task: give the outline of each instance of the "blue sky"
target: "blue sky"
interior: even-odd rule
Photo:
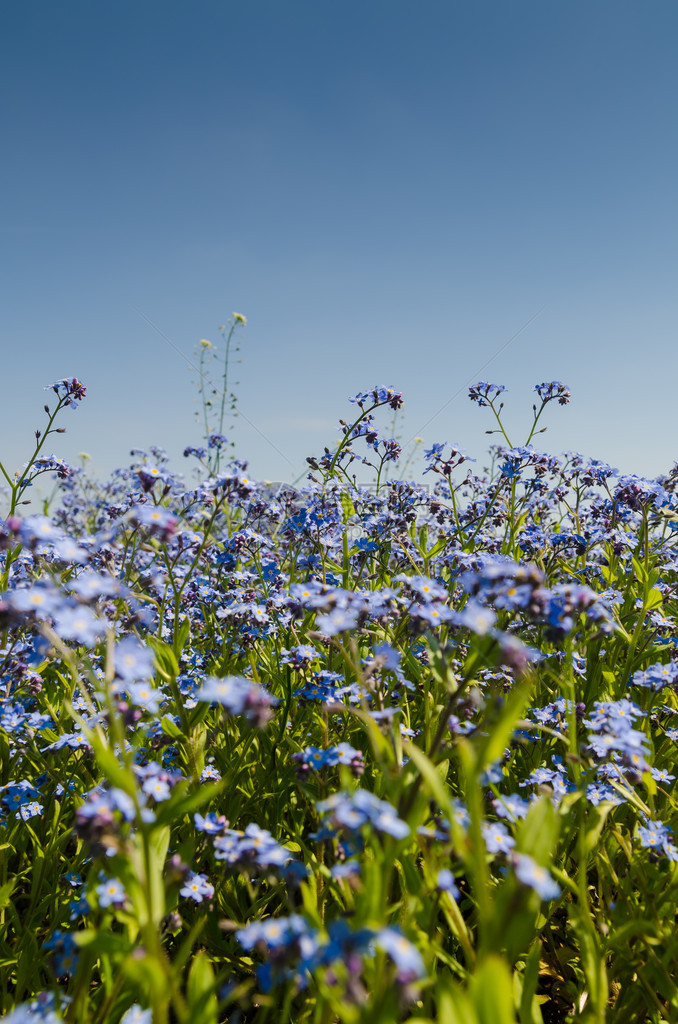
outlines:
[[[678,120],[677,7],[672,0],[570,3],[367,0],[272,0],[64,2],[12,2],[0,11],[3,165],[1,235],[5,256],[2,299],[3,407],[2,456],[9,470],[20,466],[42,421],[43,384],[75,374],[88,386],[88,398],[49,448],[70,461],[85,449],[101,474],[127,462],[129,448],[163,444],[179,469],[184,445],[200,443],[191,361],[200,338],[218,341],[218,327],[235,311],[246,315],[238,388],[241,417],[229,431],[255,476],[291,480],[302,471],[305,457],[334,442],[337,419],[351,413],[345,398],[379,383],[402,389],[407,403],[397,429],[404,439],[455,440],[483,463],[489,419],[465,397],[468,383],[481,378],[507,385],[507,419],[516,444],[526,439],[534,383],[558,378],[571,386],[572,404],[552,409],[538,444],[553,453],[575,449],[641,475],[666,472],[678,456],[674,393],[677,374]]]

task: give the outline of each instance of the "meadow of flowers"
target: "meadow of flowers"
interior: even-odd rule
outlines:
[[[225,370],[220,400],[203,393],[205,444],[186,449],[186,474],[173,473],[161,448],[132,452],[132,464],[100,483],[43,451],[87,395],[76,377],[51,383],[34,453],[16,477],[4,469],[5,505],[0,527],[0,824],[0,1003],[7,1022],[306,1024],[483,1024],[678,1021],[676,906],[678,813],[673,785],[678,737],[678,559],[678,468],[656,481],[622,476],[608,465],[572,454],[556,458],[531,445],[548,413],[571,397],[561,382],[539,383],[525,444],[518,446],[504,433],[501,386],[480,382],[469,393],[503,443],[491,447],[485,471],[450,442],[431,443],[421,481],[395,479],[401,446],[380,432],[403,401],[394,389],[377,387],[352,397],[335,442],[308,459],[309,475],[301,486],[275,487],[252,480],[220,429],[230,402]],[[37,513],[30,484],[41,474],[57,474],[57,495]]]

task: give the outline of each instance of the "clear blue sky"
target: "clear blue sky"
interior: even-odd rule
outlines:
[[[504,382],[516,444],[523,441],[535,383],[558,378],[572,387],[572,405],[550,410],[550,430],[536,442],[554,453],[575,449],[641,475],[667,471],[678,456],[676,421],[678,190],[678,5],[672,0],[588,0],[580,3],[491,0],[247,0],[120,0],[104,3],[11,0],[0,11],[3,158],[2,453],[11,470],[23,461],[42,417],[43,383],[77,374],[88,386],[88,398],[50,448],[68,460],[86,449],[100,473],[126,462],[130,446],[165,445],[181,469],[183,445],[200,442],[192,372],[184,359],[135,310],[141,310],[190,360],[199,338],[212,339],[233,310],[247,315],[240,371],[240,418],[234,435],[255,476],[289,480],[336,435],[336,420],[351,412],[345,397],[379,383],[396,386],[406,398],[400,433],[459,442],[482,462],[489,420],[465,396],[469,379]],[[507,346],[503,345],[540,309],[539,316]]]

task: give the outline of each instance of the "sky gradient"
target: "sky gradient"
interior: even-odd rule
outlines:
[[[455,441],[483,464],[491,421],[465,395],[478,378],[506,385],[507,420],[515,444],[526,440],[535,383],[558,378],[571,386],[572,403],[548,409],[548,429],[535,443],[553,454],[573,449],[645,476],[668,471],[678,456],[676,429],[678,217],[678,7],[672,0],[560,3],[372,0],[271,0],[64,2],[11,2],[0,11],[3,137],[6,141],[0,226],[4,255],[2,325],[4,427],[0,457],[10,471],[21,465],[43,420],[44,384],[76,374],[89,388],[80,410],[62,415],[69,432],[47,446],[69,462],[87,450],[99,475],[127,463],[130,447],[165,446],[180,470],[184,445],[201,442],[192,364],[199,339],[219,340],[218,328],[235,310],[249,318],[242,339],[238,394],[242,416],[228,430],[255,477],[289,481],[303,472],[304,457],[332,444],[349,396],[380,383],[403,391],[405,406],[397,428],[402,440]]]

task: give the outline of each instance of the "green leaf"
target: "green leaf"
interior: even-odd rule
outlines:
[[[658,939],[658,931],[657,924],[649,920],[634,920],[626,923],[618,928],[607,937],[605,944],[607,949],[613,949],[621,947],[627,944],[629,940],[638,936],[645,938],[656,940]]]
[[[362,723],[372,745],[375,757],[381,761],[392,756],[391,751],[391,747],[386,736],[382,733],[377,724],[369,713],[359,708],[347,706],[342,711],[360,720]]]
[[[425,785],[444,813],[451,820],[453,816],[450,791],[433,763],[419,747],[409,742],[404,742],[403,747],[406,754],[414,764],[422,776]]]
[[[610,802],[604,802],[596,807],[589,807],[587,810],[587,824],[585,834],[585,848],[587,853],[593,851],[597,846],[599,842],[601,834],[607,818],[614,805]]]
[[[663,595],[658,589],[652,589],[647,596],[645,603],[645,610],[648,611],[661,606],[663,603]]]
[[[509,873],[499,887],[495,898],[494,912],[490,930],[494,950],[503,950],[512,964],[520,957],[524,957],[534,941],[537,922],[541,907],[540,895],[518,884],[513,872]]]
[[[98,955],[107,955],[115,958],[128,955],[136,946],[124,935],[108,931],[91,929],[74,932],[76,944],[81,948],[90,950]]]
[[[191,1019],[202,1024],[217,1024],[218,1004],[216,993],[216,983],[214,973],[209,958],[204,952],[199,951],[193,960],[189,973],[187,985],[187,998]]]
[[[544,796],[531,806],[517,833],[516,840],[516,851],[530,855],[540,866],[548,867],[552,859],[552,854],[557,840],[559,828],[559,820],[557,816],[550,797]]]
[[[138,831],[130,839],[128,857],[120,859],[116,866],[126,892],[133,905],[136,919],[142,927],[150,921],[157,925],[166,912],[164,874],[165,863],[170,837],[170,826],[159,827],[156,822],[151,832]]]
[[[490,954],[478,966],[471,980],[471,993],[479,1024],[515,1024],[516,1020],[511,972],[505,960],[498,955]]]
[[[180,657],[190,633],[190,621],[187,615],[180,625],[174,636],[173,649],[177,662]]]
[[[647,576],[643,564],[634,556],[632,559],[632,563],[635,574],[637,579],[643,583],[646,581]]]
[[[0,888],[0,908],[4,908],[10,902],[10,898],[16,884],[17,879],[11,879]]]
[[[481,1024],[476,1011],[470,998],[460,985],[449,976],[440,980],[437,986],[435,1002],[436,1010],[436,1019],[439,1024]]]
[[[587,906],[583,906],[577,903],[571,903],[568,907],[568,914],[578,941],[582,964],[585,974],[593,1011],[603,1014],[608,994],[607,978],[605,966],[605,959],[599,945],[597,934]]]
[[[177,792],[179,786],[157,814],[156,825],[164,825],[172,823],[189,814],[201,809],[224,790],[228,783],[228,779],[222,779],[212,783],[203,785],[198,789],[186,795],[183,789]]]
[[[533,686],[533,679],[530,673],[519,682],[515,683],[497,717],[489,726],[488,734],[478,750],[475,771],[479,774],[488,766],[494,764],[503,754],[510,741],[512,735],[517,724],[523,716],[530,700]]]
[[[15,995],[18,1002],[20,1001],[25,989],[32,988],[30,980],[34,974],[39,972],[43,959],[38,948],[37,942],[33,932],[27,929],[23,934],[17,952],[17,977]]]
[[[343,513],[343,522],[347,523],[351,517],[355,515],[355,507],[350,497],[346,491],[342,491],[340,497]]]
[[[536,990],[539,979],[540,952],[540,945],[537,941],[532,948],[526,960],[524,972],[522,979],[522,989],[520,998],[519,1011],[520,1024],[543,1024],[543,1019],[538,1003],[535,998]]]
[[[124,963],[124,973],[140,990],[143,995],[139,1002],[150,1004],[156,1004],[160,1002],[165,1005],[169,1002],[168,981],[164,968],[158,957],[147,955],[139,955],[139,949],[136,955],[129,956]]]
[[[167,825],[166,827],[155,827],[152,832],[149,840],[151,869],[156,871],[162,876],[170,840],[170,829]]]
[[[160,720],[160,724],[164,733],[172,739],[182,739],[184,734],[181,728],[170,715],[166,715]]]
[[[85,733],[89,742],[93,749],[95,757],[106,779],[114,786],[121,789],[130,796],[134,796],[137,790],[136,784],[133,774],[118,759],[111,749],[102,738],[98,730],[84,729]]]
[[[172,647],[155,639],[149,638],[148,642],[155,653],[155,661],[156,667],[160,675],[168,681],[177,677],[179,673],[179,667],[178,662]]]

